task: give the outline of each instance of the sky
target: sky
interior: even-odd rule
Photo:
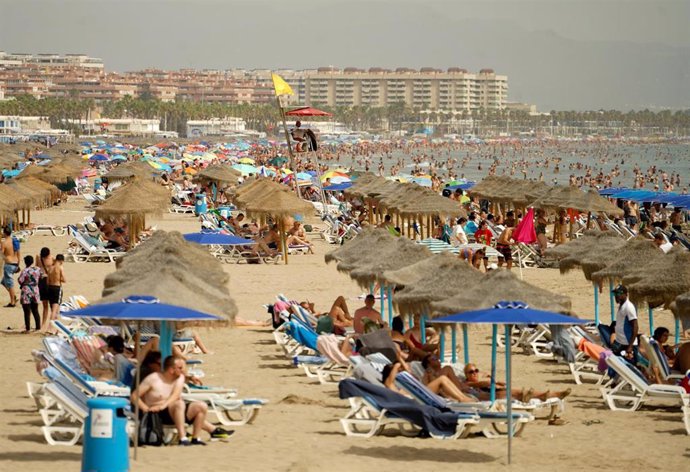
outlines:
[[[83,53],[102,58],[109,72],[154,68],[172,69],[185,68],[310,68],[328,65],[340,67],[462,67],[474,72],[487,67],[509,77],[509,100],[536,104],[540,110],[629,109],[690,108],[690,0],[473,0],[89,0],[0,0],[0,50],[11,52],[48,53]]]

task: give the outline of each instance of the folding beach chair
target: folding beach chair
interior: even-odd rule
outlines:
[[[667,360],[666,356],[662,351],[661,347],[656,340],[645,335],[640,335],[640,345],[645,352],[650,363],[650,367],[656,367],[663,380],[669,382],[677,382],[681,380],[685,377],[685,374],[678,372],[673,372]]]

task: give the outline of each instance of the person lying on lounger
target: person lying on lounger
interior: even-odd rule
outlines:
[[[332,305],[329,311],[320,313],[315,308],[315,304],[307,300],[300,303],[300,306],[308,311],[312,314],[318,317],[325,315],[332,317],[334,327],[344,332],[346,328],[353,326],[353,319],[349,312],[349,310],[345,298],[342,296],[338,296]]]
[[[309,253],[314,254],[313,245],[306,237],[306,235],[299,221],[294,221],[293,225],[287,232],[287,242],[288,246],[309,246]]]
[[[432,392],[447,398],[460,402],[474,402],[475,400],[462,392],[449,378],[444,375],[439,375],[428,383],[425,384]],[[395,384],[395,378],[400,371],[407,370],[403,364],[398,362],[384,366],[382,376],[383,382],[386,387],[398,393],[409,396],[406,392],[398,388]]]
[[[422,360],[430,354],[426,351],[416,347],[412,341],[405,336],[404,324],[402,319],[399,315],[393,318],[391,330],[391,338],[398,347],[401,355],[406,361],[418,361]]]
[[[466,381],[462,383],[465,386],[464,391],[476,397],[481,400],[490,400],[490,377],[486,380],[481,380],[479,375],[480,371],[475,364],[470,363],[465,366],[464,370]],[[557,398],[562,399],[568,396],[571,392],[570,388],[563,391],[558,391],[552,392],[549,390],[542,392],[535,391],[533,388],[526,389],[520,388],[511,388],[512,399],[527,403],[533,398],[544,401],[550,398]],[[496,399],[506,399],[506,386],[504,382],[496,381]]]

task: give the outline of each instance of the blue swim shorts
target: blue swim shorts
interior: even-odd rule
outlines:
[[[15,264],[11,264],[5,263],[3,270],[3,275],[1,283],[6,288],[10,289],[14,287],[14,274],[16,273],[18,266]]]

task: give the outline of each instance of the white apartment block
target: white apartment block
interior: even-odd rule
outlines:
[[[104,66],[103,60],[99,58],[93,58],[83,54],[67,54],[63,55],[57,54],[38,54],[16,53],[7,53],[0,50],[0,67],[5,66],[19,66],[27,64],[38,65],[42,65],[52,67],[79,67],[96,70],[97,69],[103,70]]]
[[[492,69],[483,69],[478,73],[471,73],[459,68],[450,68],[446,71],[430,68],[415,69],[403,68],[392,70],[377,68],[364,69],[352,68],[339,69],[331,67],[314,70],[292,71],[280,71],[296,93],[298,102],[307,105],[386,107],[402,102],[411,107],[433,110],[462,111],[471,111],[483,109],[504,109],[507,100],[508,82],[507,76],[496,74]]]
[[[244,119],[237,117],[227,117],[223,118],[215,118],[208,120],[189,120],[186,124],[186,137],[215,136],[223,136],[245,131],[246,129],[246,123]]]

